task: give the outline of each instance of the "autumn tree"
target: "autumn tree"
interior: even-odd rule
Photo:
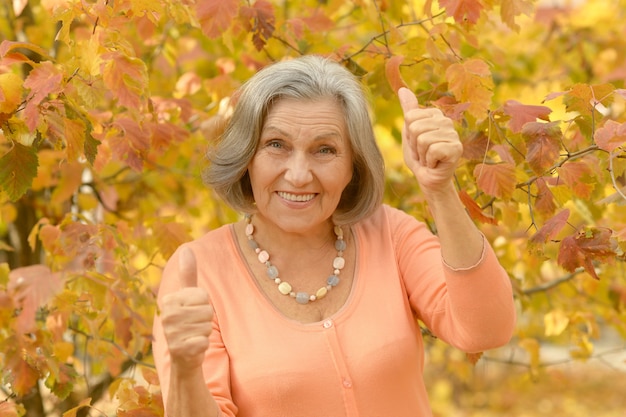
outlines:
[[[423,105],[438,107],[454,120],[464,145],[464,157],[456,175],[457,190],[469,213],[494,246],[514,285],[520,313],[518,332],[510,347],[528,353],[522,358],[530,373],[541,372],[541,344],[547,340],[570,348],[572,359],[588,359],[603,328],[611,328],[626,339],[626,278],[623,270],[626,245],[626,88],[626,1],[602,1],[551,7],[524,0],[279,0],[4,0],[0,6],[0,381],[0,416],[86,415],[161,416],[163,411],[150,353],[151,326],[161,268],[178,245],[237,217],[199,181],[207,143],[217,138],[232,110],[230,98],[241,83],[267,63],[304,54],[322,54],[340,62],[361,79],[370,92],[377,136],[387,162],[387,201],[432,225],[428,208],[402,162],[400,142],[401,112],[394,92],[402,85],[414,90]],[[112,400],[114,411],[103,409],[103,397]]]

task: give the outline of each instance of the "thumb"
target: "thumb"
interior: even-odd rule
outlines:
[[[197,267],[195,255],[191,249],[187,247],[182,247],[179,258],[179,278],[182,289],[183,288],[197,287]]]
[[[419,108],[419,104],[417,98],[413,92],[407,88],[401,87],[398,91],[398,97],[402,108],[405,115],[409,111],[414,109]]]

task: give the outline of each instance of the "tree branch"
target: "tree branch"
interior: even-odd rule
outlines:
[[[579,274],[584,272],[584,268],[578,268],[573,272],[564,276],[548,282],[522,291],[523,295],[532,295],[540,292],[544,292],[549,290],[563,283],[567,282],[571,280]]]

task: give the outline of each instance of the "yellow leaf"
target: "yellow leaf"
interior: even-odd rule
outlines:
[[[549,337],[550,336],[557,336],[563,333],[568,326],[570,321],[568,316],[564,311],[560,309],[556,309],[549,312],[545,314],[544,319],[545,335]]]
[[[15,112],[21,101],[23,80],[18,75],[11,73],[0,74],[0,113],[5,113],[9,114]]]
[[[91,398],[86,398],[80,402],[78,406],[71,409],[67,411],[62,414],[62,417],[76,417],[77,413],[78,410],[85,407],[90,407],[91,405]]]
[[[540,366],[540,345],[536,338],[524,338],[519,342],[519,346],[521,347],[529,354],[531,371],[536,374]]]

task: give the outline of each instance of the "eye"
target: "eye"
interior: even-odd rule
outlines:
[[[337,150],[333,147],[329,146],[322,146],[318,151],[320,154],[325,155],[333,155],[337,154]]]

